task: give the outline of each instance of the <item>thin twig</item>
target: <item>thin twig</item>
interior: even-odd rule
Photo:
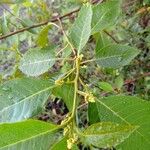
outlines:
[[[67,41],[67,42],[70,46],[72,51],[73,51],[74,55],[76,55],[75,49],[71,43],[70,42],[68,37],[67,36],[67,35],[64,30],[60,19],[58,17],[58,19],[60,26],[61,29],[63,34]]]
[[[82,62],[81,61],[81,65],[92,62],[96,61],[98,59],[89,59],[91,60],[86,60]]]
[[[61,16],[47,21],[37,24],[27,27],[20,29],[16,31],[14,31],[2,36],[0,36],[0,40],[4,39],[17,34],[23,32],[27,31],[34,28],[40,27],[46,25],[50,22],[57,22],[59,17],[59,20],[61,20],[67,17],[72,15],[72,14],[76,13],[81,9],[79,8],[76,9],[66,14]],[[101,1],[99,0],[95,0],[95,2],[94,0],[92,4],[95,4]]]
[[[116,40],[114,36],[113,38],[113,34],[112,36],[108,31],[104,30],[104,34],[105,32],[115,43],[119,44],[119,41]]]
[[[58,20],[58,18],[54,18],[54,19],[47,21],[37,24],[27,27],[17,30],[18,31],[11,32],[7,34],[0,37],[0,40],[4,39],[11,36],[15,35],[19,33],[21,33],[25,31],[27,31],[34,28],[40,27],[46,25],[50,22],[57,22]],[[80,9],[79,8],[71,12],[59,17],[60,20],[73,14],[74,13],[78,12]]]
[[[84,103],[77,107],[77,109],[80,109],[88,105],[87,101],[86,103],[85,101]]]
[[[68,43],[67,45],[58,51],[56,55],[57,56],[62,52],[68,47]]]

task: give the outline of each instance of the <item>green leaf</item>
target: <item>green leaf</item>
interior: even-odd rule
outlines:
[[[96,36],[96,46],[95,51],[96,53],[103,48],[113,43],[112,39],[109,38],[108,35],[107,35],[103,32],[99,33],[98,33],[94,36]]]
[[[75,48],[77,49],[78,53],[80,53],[82,49],[86,44],[90,36],[91,32],[91,27],[92,13],[92,9],[90,4],[86,4],[84,5],[83,5],[79,13],[78,17],[73,25],[71,29],[70,34],[69,36],[72,43]]]
[[[65,58],[70,57],[70,56],[72,52],[70,45],[67,45],[67,47],[65,47],[62,53],[62,57]]]
[[[61,147],[61,150],[66,150],[67,148],[67,139],[68,138],[64,137],[63,138],[53,145],[51,149],[50,147],[50,150],[60,150]]]
[[[67,150],[67,137],[63,137],[63,138],[53,145],[50,149],[51,150],[61,150],[59,149],[63,150]],[[77,145],[74,144],[71,150],[78,150]]]
[[[74,86],[71,84],[64,84],[62,85],[57,87],[52,90],[52,93],[56,96],[62,98],[62,99],[65,103],[66,104],[68,109],[71,111],[73,106],[73,102],[74,90]]]
[[[103,148],[111,148],[119,144],[129,137],[132,132],[136,129],[137,129],[137,127],[129,125],[121,125],[111,122],[102,122],[100,123],[94,124],[89,127],[84,131],[82,135],[83,135],[82,141],[87,145],[96,146],[94,147]]]
[[[120,90],[124,84],[124,81],[122,76],[120,74],[115,80],[115,87]]]
[[[130,63],[132,60],[133,59],[138,55],[140,51],[132,47],[124,45],[118,44],[111,44],[113,45],[109,45],[103,48],[98,51],[97,50],[96,57],[96,61],[98,64],[99,65],[104,68],[112,68],[116,69],[124,66]]]
[[[0,86],[0,104],[1,102],[0,109],[0,122],[14,122],[29,118],[35,115],[41,110],[48,98],[51,93],[50,94],[50,89],[51,89],[55,86],[50,83],[49,80],[31,79],[27,78],[23,78],[21,79],[16,79],[9,81],[5,82],[4,84]]]
[[[111,92],[114,91],[113,87],[111,86],[112,85],[106,82],[99,82],[99,87],[103,90],[107,92]]]
[[[1,27],[1,31],[3,35],[4,33],[4,35],[8,33],[9,33],[8,20],[6,16],[6,15],[5,11],[4,14],[1,19],[0,21]]]
[[[48,44],[48,34],[50,27],[51,29],[51,24],[49,24],[43,28],[40,32],[37,38],[37,41],[36,42],[39,47],[46,47]]]
[[[17,122],[19,123],[5,124],[0,124],[0,139],[1,137],[0,144],[0,150],[9,150],[7,149],[16,150],[49,150],[50,147],[56,142],[57,138],[56,134],[57,128],[55,125],[39,121],[33,120],[27,120],[29,121]]]
[[[118,147],[122,150],[149,150],[150,144],[150,135],[149,137],[150,129],[150,121],[149,117],[150,113],[150,102],[144,101],[141,99],[136,97],[128,96],[110,96],[112,97],[104,98],[102,99],[97,102],[97,106],[99,110],[100,113],[104,115],[101,115],[101,120],[104,121],[111,121],[116,122],[122,124],[132,125],[136,125],[140,127],[126,140]]]
[[[100,122],[100,115],[98,111],[96,103],[88,103],[88,118],[90,125],[95,123]],[[94,116],[94,117],[93,118],[93,116]]]
[[[54,64],[56,60],[54,53],[55,49],[56,48],[47,48],[41,49],[35,48],[37,49],[32,49],[26,52],[26,53],[21,60],[19,67],[20,70],[25,74],[29,76],[38,76],[48,71]]]
[[[95,33],[103,30],[110,27],[115,24],[120,13],[121,3],[120,5],[121,1],[121,0],[120,1],[116,0],[110,0],[112,1],[105,2],[101,4],[97,5],[94,6],[93,9],[92,26],[92,34],[94,34]]]

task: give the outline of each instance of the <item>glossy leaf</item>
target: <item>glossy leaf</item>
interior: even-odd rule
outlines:
[[[86,145],[89,145],[94,146],[100,148],[111,148],[119,144],[129,137],[130,135],[137,127],[128,125],[120,125],[115,123],[109,122],[103,122],[95,124],[94,124],[87,128],[83,133],[83,140]]]
[[[62,85],[57,87],[52,90],[52,93],[56,96],[62,98],[62,99],[65,103],[66,104],[68,109],[71,111],[73,106],[73,102],[74,90],[74,86],[70,84],[64,84]]]
[[[5,82],[4,84],[0,86],[0,122],[14,122],[29,118],[30,117],[37,114],[42,108],[47,100],[50,94],[50,89],[52,89],[54,85],[51,84],[48,80],[44,80],[34,79],[22,78],[24,79],[17,79]]]
[[[87,4],[83,5],[78,15],[78,17],[75,21],[75,22],[72,27],[70,33],[70,39],[74,47],[77,49],[78,53],[80,53],[83,47],[84,47],[88,40],[90,36],[91,32],[91,27],[92,13],[92,9],[90,4]]]
[[[49,149],[57,140],[56,132],[57,130],[57,126],[47,123],[39,121],[31,120],[27,120],[29,121],[17,122],[19,123],[5,124],[0,124],[0,150],[36,150],[49,150]]]
[[[92,34],[94,34],[95,33],[103,30],[110,27],[115,24],[118,17],[120,13],[120,9],[121,7],[120,2],[122,1],[114,0],[110,0],[110,1],[102,3],[103,4],[95,5],[93,8],[92,26]]]
[[[126,96],[110,96],[112,97],[104,98],[102,99],[97,102],[97,106],[99,109],[99,113],[104,114],[102,115],[101,116],[101,120],[104,121],[111,121],[123,124],[132,125],[136,125],[140,127],[126,140],[118,147],[118,149],[125,150],[129,149],[132,150],[149,150],[150,144],[150,135],[149,137],[150,129],[150,121],[149,117],[150,111],[150,102],[148,102],[136,97]]]
[[[60,150],[61,147],[61,150],[66,150],[67,148],[67,139],[68,138],[64,137],[63,138],[53,145],[51,149],[50,147],[50,150]]]
[[[52,48],[45,48],[43,49],[32,49],[26,52],[26,53],[21,60],[19,67],[20,70],[25,74],[29,76],[38,76],[48,71],[54,64],[56,59],[54,54],[54,50],[56,49]]]
[[[42,47],[46,47],[48,44],[48,34],[49,30],[51,27],[50,23],[49,25],[45,26],[40,32],[37,38],[37,41],[36,42],[38,46]]]
[[[117,44],[111,44],[113,45],[109,45],[103,48],[98,51],[97,50],[96,57],[96,61],[98,64],[99,65],[104,68],[112,68],[116,69],[124,66],[130,63],[132,60],[133,59],[139,54],[139,50],[136,49],[129,46]]]

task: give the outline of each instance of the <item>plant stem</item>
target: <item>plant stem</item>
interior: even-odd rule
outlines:
[[[96,61],[98,59],[91,59],[89,60],[88,60],[81,62],[81,65],[92,62]]]
[[[63,79],[65,79],[71,74],[74,72],[75,68],[74,68],[70,70],[65,74],[66,75],[59,79],[65,80]]]
[[[74,92],[73,103],[73,107],[71,115],[68,120],[61,125],[60,124],[59,128],[63,128],[68,125],[68,124],[72,122],[74,126],[75,124],[74,118],[76,118],[75,115],[76,115],[77,105],[77,101],[78,87],[79,74],[80,66],[80,56],[77,56],[75,60],[75,64],[76,74],[73,84],[74,82]]]
[[[73,101],[74,103],[73,104],[72,117],[74,117],[76,113],[77,97],[78,89],[79,72],[80,68],[80,57],[77,57],[76,60],[76,74],[74,84],[74,97]]]

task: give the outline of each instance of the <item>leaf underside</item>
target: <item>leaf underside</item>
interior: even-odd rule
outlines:
[[[52,48],[46,48],[42,49],[32,49],[26,52],[26,53],[23,57],[20,62],[19,68],[22,72],[28,76],[38,76],[48,71],[54,64],[56,60],[55,56],[54,55],[54,48],[50,49]]]
[[[17,79],[6,82],[0,87],[0,104],[1,102],[0,109],[0,122],[14,122],[29,118],[30,117],[37,114],[42,108],[47,100],[50,94],[50,90],[53,86],[48,80],[44,80],[28,78],[25,78],[21,79]]]

